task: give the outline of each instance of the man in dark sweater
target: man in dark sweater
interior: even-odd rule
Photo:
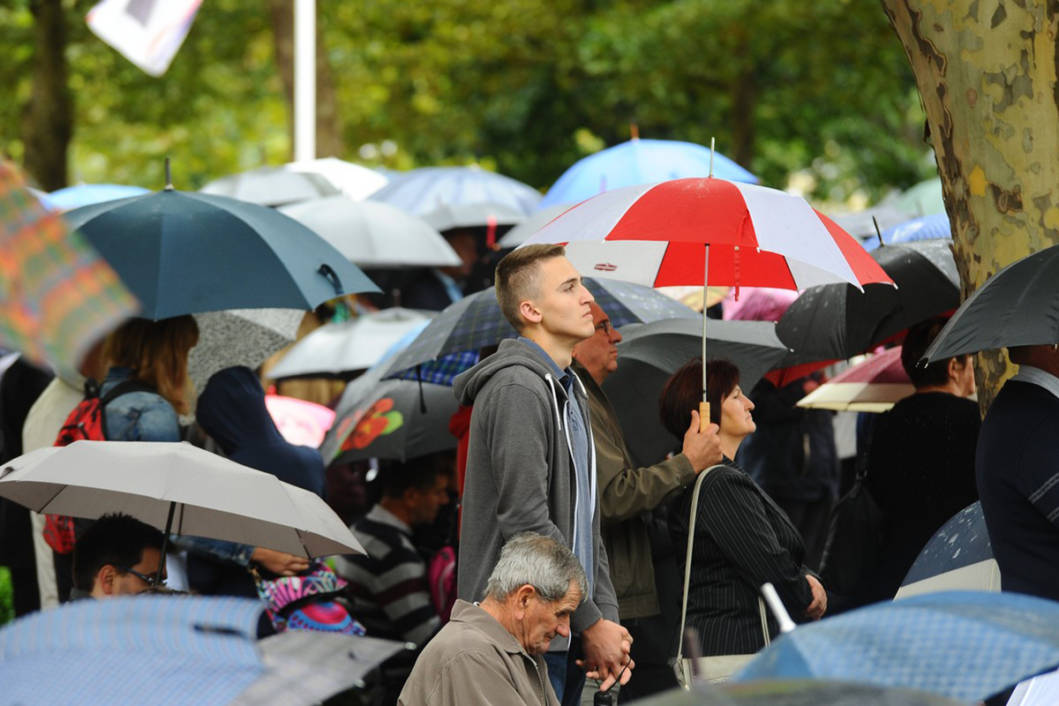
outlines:
[[[1059,437],[1055,432],[1059,419],[1059,357],[1058,344],[1013,347],[1009,349],[1010,360],[1020,366],[1019,373],[1005,383],[983,421],[976,454],[976,474],[979,493],[993,551],[1001,573],[1002,590],[1024,593],[1059,601]]]

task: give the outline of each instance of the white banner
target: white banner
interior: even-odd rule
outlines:
[[[86,22],[94,33],[144,71],[154,77],[164,74],[187,34],[202,0],[102,0],[86,15]]]

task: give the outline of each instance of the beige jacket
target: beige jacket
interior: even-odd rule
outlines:
[[[424,648],[399,696],[398,706],[468,706],[492,704],[538,706],[560,706],[548,679],[546,664],[542,656],[530,656],[516,639],[498,622],[480,607],[462,600],[456,600],[450,620]]]

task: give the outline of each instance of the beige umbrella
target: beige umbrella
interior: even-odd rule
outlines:
[[[183,442],[78,441],[68,446],[41,448],[18,457],[0,467],[0,495],[37,512],[95,519],[107,513],[123,512],[169,533],[220,539],[310,557],[364,551],[343,521],[315,494],[283,482],[271,474],[252,469]]]

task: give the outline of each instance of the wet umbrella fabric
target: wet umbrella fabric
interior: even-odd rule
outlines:
[[[364,551],[344,523],[316,494],[283,482],[271,474],[257,471],[183,442],[134,442],[78,441],[66,447],[46,447],[21,455],[0,467],[0,495],[37,512],[95,519],[110,512],[123,512],[160,529],[186,535],[220,539],[310,557]]]
[[[881,413],[890,409],[897,402],[914,393],[915,389],[901,362],[901,347],[897,346],[863,360],[815,389],[796,403],[798,407],[844,411]]]
[[[625,340],[618,344],[618,369],[607,377],[603,387],[618,415],[629,450],[642,465],[657,463],[680,445],[660,423],[657,403],[666,380],[680,367],[691,359],[701,355],[701,322],[697,317],[656,321],[648,324],[624,326],[620,331]],[[725,359],[734,362],[740,369],[740,386],[745,390],[751,389],[764,373],[776,365],[789,352],[776,336],[773,323],[753,321],[711,321],[708,331],[707,346],[708,360]]]
[[[142,304],[141,317],[160,319],[184,314],[243,308],[289,308],[312,309],[327,300],[349,293],[378,291],[374,284],[335,248],[301,224],[275,210],[219,196],[167,189],[156,193],[81,208],[66,214],[67,222],[76,227],[116,271]]]
[[[416,367],[421,365],[419,375],[432,376],[438,364],[445,367],[445,378],[451,385],[451,378],[474,363],[457,370],[453,360],[440,360],[449,354],[464,353],[475,354],[483,347],[497,344],[502,339],[516,337],[516,332],[501,312],[493,290],[483,290],[452,304],[440,313],[405,350],[396,356],[384,374],[388,377],[416,378]],[[631,323],[641,323],[670,318],[691,318],[699,322],[700,316],[688,307],[646,287],[625,282],[587,277],[582,280],[599,305],[609,316],[612,326],[619,327]],[[455,362],[463,364],[472,359],[466,357]],[[423,377],[441,382],[438,377]]]
[[[849,285],[833,284],[806,289],[791,305],[777,323],[777,336],[803,358],[830,359],[845,359],[860,353],[917,323],[952,310],[959,304],[959,277],[952,255],[949,241],[934,240],[882,247],[871,254],[898,286],[866,285],[863,292]]]
[[[999,569],[994,557],[980,502],[975,502],[955,515],[939,529],[927,543],[908,571],[896,595],[898,599],[925,593],[952,590],[970,590],[997,591],[1001,590]]]
[[[894,686],[929,691],[962,701],[977,701],[987,697],[1027,677],[1059,665],[1059,633],[1054,629],[1059,619],[1059,603],[1022,594],[952,591],[915,596],[900,600],[875,604],[795,629],[776,640],[736,675],[736,680],[816,678],[850,680],[887,687]]]
[[[507,232],[498,242],[499,248],[514,248],[521,244],[545,225],[574,204],[566,203],[540,209]]]
[[[749,183],[757,183],[757,177],[728,157],[695,143],[672,140],[648,139],[633,139],[582,158],[566,170],[546,193],[538,207],[543,208],[563,203],[570,204],[582,201],[607,190],[686,177],[713,177]]]
[[[815,680],[773,680],[712,686],[697,684],[690,690],[677,689],[636,701],[641,706],[805,706],[957,706],[962,703],[933,694],[905,689],[885,688],[861,683]]]
[[[951,241],[952,232],[948,216],[944,213],[939,213],[912,219],[883,230],[881,234],[883,243],[887,245],[937,239],[947,240]],[[879,247],[878,237],[865,241],[865,248],[870,251]]]
[[[927,349],[924,358],[933,361],[967,353],[1013,346],[1051,344],[1059,341],[1059,246],[1051,246],[1008,265],[988,280],[963,303]]]
[[[263,167],[213,180],[200,189],[200,193],[227,197],[263,206],[274,207],[335,195],[341,192],[328,179],[316,173],[295,171],[281,167]]]
[[[302,223],[333,245],[348,259],[361,267],[397,268],[408,267],[435,267],[459,265],[463,262],[455,251],[437,230],[424,221],[387,204],[371,201],[354,201],[345,196],[339,195],[303,202],[280,208],[281,212]]]
[[[382,187],[389,181],[388,177],[379,171],[354,163],[331,157],[292,162],[284,165],[285,169],[296,172],[315,174],[324,178],[343,194],[356,201],[363,200]]]
[[[240,309],[199,314],[195,315],[200,337],[188,356],[188,375],[200,395],[211,375],[225,368],[241,364],[254,370],[270,356],[296,339],[297,331],[306,312],[298,309]]]

